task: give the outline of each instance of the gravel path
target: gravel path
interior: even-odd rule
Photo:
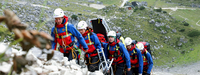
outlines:
[[[189,65],[180,66],[171,68],[159,69],[161,68],[154,68],[153,71],[153,75],[200,75],[200,60],[199,62],[193,63]]]

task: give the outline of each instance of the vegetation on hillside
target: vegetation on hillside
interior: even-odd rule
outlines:
[[[171,66],[179,63],[174,63],[178,58],[183,56],[193,51],[189,50],[195,45],[198,45],[199,40],[200,41],[199,37],[199,33],[200,31],[196,30],[188,25],[188,23],[184,21],[178,20],[165,12],[161,10],[158,11],[151,8],[146,9],[142,10],[136,9],[138,10],[132,9],[134,10],[128,10],[111,6],[107,7],[108,8],[103,9],[99,12],[98,13],[107,17],[111,19],[109,23],[110,27],[114,27],[116,26],[121,27],[123,32],[122,33],[124,37],[130,37],[135,40],[150,42],[153,53],[152,53],[155,60],[155,65],[159,66],[162,65],[166,64]],[[153,24],[149,22],[153,19],[155,21]],[[155,25],[158,24],[162,24],[164,25],[157,26]],[[182,61],[185,60],[184,58]],[[170,64],[173,63],[175,64]]]

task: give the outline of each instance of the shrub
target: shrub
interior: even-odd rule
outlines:
[[[71,18],[75,20],[78,20],[78,16],[76,15],[72,15]]]
[[[188,33],[189,38],[190,37],[192,37],[199,36],[200,34],[200,32],[198,30],[194,30]]]
[[[135,13],[138,9],[137,5],[134,10]]]
[[[118,11],[122,12],[126,12],[126,9],[124,8],[119,8]]]
[[[145,8],[146,7],[142,6],[141,5],[140,10],[144,10]]]
[[[156,22],[161,23],[161,20],[157,19]]]
[[[162,8],[158,9],[155,9],[155,11],[160,12],[162,11]]]
[[[178,31],[183,32],[185,31],[185,29],[181,29]]]
[[[185,22],[184,25],[185,26],[189,26],[189,23]]]
[[[163,13],[167,13],[167,11],[163,11]]]

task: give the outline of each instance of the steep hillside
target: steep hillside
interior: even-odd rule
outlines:
[[[200,1],[198,0],[164,0],[167,2],[174,3],[179,3],[177,4],[187,6],[196,7],[200,7],[197,5],[200,5]]]
[[[112,27],[117,31],[121,30],[122,34],[126,37],[130,37],[133,39],[140,41],[145,41],[150,42],[152,51],[153,51],[153,59],[155,60],[154,64],[159,66],[162,65],[166,64],[171,66],[177,64],[181,63],[184,64],[183,60],[184,61],[187,61],[187,59],[177,60],[179,57],[184,56],[190,53],[191,52],[196,51],[198,50],[193,48],[194,46],[199,45],[198,42],[200,41],[198,37],[199,33],[199,31],[194,29],[189,26],[187,26],[187,23],[176,19],[164,12],[157,12],[152,8],[145,8],[147,9],[140,8],[132,10],[127,10],[122,8],[118,8],[113,6],[110,6],[102,10],[98,14],[103,13],[102,15],[106,16],[109,18],[108,22],[111,28]],[[196,53],[199,54],[199,53],[200,52]],[[193,59],[196,60],[198,59]]]

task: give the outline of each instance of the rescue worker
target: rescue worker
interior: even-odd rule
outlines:
[[[68,23],[68,17],[64,15],[64,11],[62,9],[58,8],[56,9],[55,10],[53,16],[55,19],[55,25],[52,29],[51,32],[51,36],[54,37],[54,41],[51,41],[52,45],[52,49],[57,50],[61,51],[60,52],[64,54],[64,57],[68,57],[68,60],[77,59],[78,57],[78,53],[76,52],[75,51],[74,47],[78,47],[75,44],[75,37],[77,38],[79,43],[83,46],[84,50],[87,51],[88,49],[88,47],[84,40],[84,39],[80,33],[76,29],[73,24]],[[57,46],[60,46],[60,48],[58,49],[57,48]]]
[[[95,72],[93,71],[98,70],[99,66],[98,68],[99,64],[98,66],[100,60],[99,59],[97,50],[99,50],[100,53],[101,51],[101,44],[96,34],[94,33],[93,32],[92,28],[89,28],[86,22],[85,21],[81,21],[78,23],[78,27],[77,28],[84,38],[86,43],[87,44],[89,49],[86,51],[85,50],[86,55],[85,53],[86,61],[86,63],[88,67],[88,70],[92,72]],[[78,46],[80,47],[82,46],[79,46],[79,43]]]
[[[135,47],[137,46],[133,43],[132,44],[132,39],[130,37],[126,37],[128,38],[125,38],[125,41],[126,47],[129,53],[130,57],[131,67],[131,71],[133,74],[134,75],[142,75],[143,69],[143,60],[142,55],[139,49]]]
[[[142,43],[138,43],[137,46],[137,48],[141,51],[143,59],[143,75],[150,75],[151,71],[153,67],[153,61],[151,56],[149,52],[145,49],[143,44]]]
[[[112,62],[113,71],[115,75],[122,75],[124,71],[123,71],[125,66],[124,64],[126,61],[127,68],[127,72],[132,72],[130,71],[131,69],[130,57],[128,52],[124,45],[124,44],[121,43],[116,37],[116,32],[114,31],[110,31],[110,33],[109,31],[107,35],[108,37],[108,43],[103,43],[103,46],[106,58],[111,60],[114,59],[113,64]]]
[[[120,32],[119,34],[117,31],[116,36],[116,38],[120,40],[120,42],[122,42],[126,48],[126,46],[125,41]]]

